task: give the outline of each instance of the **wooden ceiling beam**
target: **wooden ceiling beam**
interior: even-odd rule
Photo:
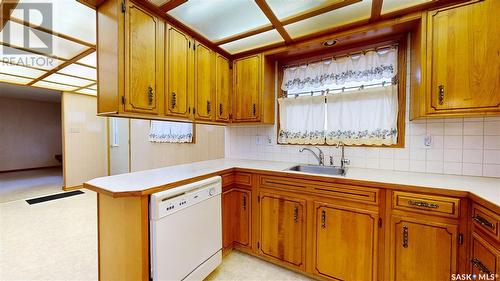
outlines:
[[[162,5],[159,7],[159,11],[163,13],[166,13],[171,10],[183,4],[189,0],[171,0],[166,3]]]
[[[14,10],[17,5],[19,1],[20,0],[2,0],[0,4],[0,13],[1,17],[0,22],[0,31],[2,31],[9,19],[10,19],[12,11]]]
[[[68,60],[52,69],[44,74],[33,80],[29,83],[26,85],[30,86],[34,84],[39,81],[40,81],[49,76],[55,73],[61,69],[72,64],[77,61],[95,52],[97,48],[93,47],[92,47],[80,53],[69,60]]]
[[[248,37],[268,31],[273,30],[274,28],[272,24],[268,24],[254,29],[237,34],[224,38],[214,42],[215,45],[221,45],[234,41]]]
[[[381,16],[381,12],[383,4],[383,0],[372,0],[371,14],[370,21],[371,22],[373,22],[379,20]]]
[[[269,20],[273,26],[279,33],[286,43],[290,43],[293,41],[289,34],[287,32],[282,24],[271,9],[265,0],[255,0],[256,3],[265,15]]]

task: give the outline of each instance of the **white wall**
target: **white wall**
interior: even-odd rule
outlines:
[[[382,169],[447,174],[500,177],[500,117],[487,117],[440,119],[419,120],[410,122],[407,109],[406,115],[405,148],[374,148],[352,147],[346,148],[346,157],[351,160],[351,166]],[[277,145],[277,126],[273,126],[235,127],[229,127],[226,132],[226,157],[231,158],[269,160],[291,162],[315,163],[314,158],[308,153],[298,153],[300,146],[294,145]],[[336,164],[338,164],[340,150],[332,147],[324,146],[322,148],[327,156],[334,155]],[[410,74],[408,65],[407,71],[406,108],[409,109],[410,86],[409,88]],[[427,134],[432,135],[433,144],[430,148],[423,146],[424,138]],[[266,144],[269,137],[272,144]]]
[[[0,171],[54,166],[61,165],[53,156],[62,153],[61,134],[61,104],[57,102],[50,102],[0,97]]]
[[[63,128],[64,166],[64,173],[65,187],[68,188],[78,186],[91,179],[102,176],[108,175],[107,158],[107,145],[106,122],[107,118],[97,116],[97,97],[68,93],[63,93],[62,103],[63,107]]]
[[[109,145],[109,171],[110,175],[113,175],[127,173],[129,172],[129,156],[130,152],[129,147],[129,129],[130,119],[126,118],[116,118],[112,117],[108,119]],[[118,139],[117,139],[115,144],[113,144],[113,138],[114,130],[118,131],[117,132]],[[115,123],[112,122],[116,119]],[[114,127],[116,124],[116,130]]]
[[[150,125],[150,121],[146,120],[131,119],[131,171],[137,171],[162,167],[179,164],[220,158],[224,158],[224,127],[220,126],[204,125],[196,124],[195,138],[196,140],[194,144],[181,144],[153,143],[149,142],[148,137]]]

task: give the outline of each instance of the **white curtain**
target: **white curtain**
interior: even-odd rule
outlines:
[[[191,123],[172,122],[166,121],[151,121],[151,124],[149,136],[149,142],[170,143],[188,143],[192,142],[193,136],[193,124]]]
[[[351,91],[339,94],[332,95],[328,95],[326,99],[327,103],[327,113],[326,140],[327,144],[335,144],[339,142],[350,145],[391,145],[397,143],[397,129],[398,101],[397,86],[393,85],[390,86]]]
[[[367,82],[384,78],[391,78],[395,76],[397,72],[397,48],[389,48],[384,50],[374,51],[369,51],[363,54],[353,55],[336,59],[309,64],[305,66],[292,67],[284,69],[284,75],[281,89],[285,91],[307,88],[317,88],[326,85],[342,85],[353,82]]]
[[[282,98],[278,99],[280,115],[279,143],[286,144],[324,144],[325,140],[325,98],[322,96],[307,97],[287,98]]]

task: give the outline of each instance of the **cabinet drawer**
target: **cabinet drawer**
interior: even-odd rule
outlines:
[[[393,194],[393,209],[396,209],[431,215],[438,215],[448,217],[458,218],[459,214],[459,205],[460,199],[456,198],[437,196],[394,191]]]
[[[235,173],[234,174],[234,183],[237,184],[251,186],[251,173],[237,172]]]
[[[500,266],[500,252],[493,246],[486,241],[477,233],[473,233],[471,239],[471,254],[470,259],[471,269],[471,273],[476,274],[494,274],[498,273]]]
[[[223,174],[221,175],[222,187],[226,187],[232,185],[234,182],[234,174],[232,173],[226,173],[228,174]]]
[[[500,215],[493,212],[480,205],[473,203],[472,208],[472,220],[474,227],[478,228],[482,230],[500,242],[500,234],[499,230],[500,220]]]

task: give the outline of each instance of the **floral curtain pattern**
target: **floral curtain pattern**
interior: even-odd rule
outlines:
[[[285,144],[324,144],[325,140],[325,98],[322,96],[305,96],[307,97],[289,98],[282,98],[278,99],[280,114],[280,129],[278,133],[278,142]]]
[[[397,86],[393,85],[389,86],[372,88],[356,91],[352,91],[326,97],[327,122],[325,135],[327,144],[335,144],[341,142],[348,145],[392,145],[397,143],[397,139],[398,133],[397,129],[398,101]]]
[[[191,143],[193,139],[193,124],[191,123],[172,122],[166,121],[151,121],[151,124],[149,136],[149,142],[166,143]]]
[[[284,69],[284,74],[281,89],[287,91],[294,89],[302,89],[305,87],[313,87],[315,88],[326,85],[341,85],[351,82],[367,82],[383,78],[393,78],[397,72],[397,49],[391,48],[381,51],[369,51],[364,54],[353,55],[332,60],[314,63],[304,66],[292,67]]]

